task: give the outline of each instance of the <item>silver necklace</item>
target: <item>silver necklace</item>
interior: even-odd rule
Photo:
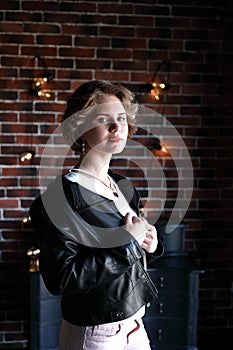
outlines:
[[[100,182],[106,187],[111,190],[114,196],[117,197],[118,197],[118,191],[117,187],[109,175],[107,173],[107,177],[109,181],[109,186],[108,184],[91,173],[85,170],[77,168],[73,168],[72,171],[80,172],[83,173],[88,176],[95,179],[96,180]]]

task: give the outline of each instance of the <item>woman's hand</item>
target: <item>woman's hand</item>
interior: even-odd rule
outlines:
[[[157,231],[155,227],[147,222],[147,220],[143,217],[142,219],[145,223],[147,231],[146,236],[141,245],[148,253],[154,253],[157,247],[158,243],[157,235]]]
[[[138,241],[142,248],[143,248],[149,253],[154,253],[157,247],[158,242],[156,229],[153,225],[149,224],[147,220],[144,217],[140,218],[130,213],[127,213],[124,220],[125,229],[130,232],[133,237]]]
[[[131,213],[127,213],[124,219],[123,225],[124,223],[125,229],[139,242],[140,246],[146,237],[147,231],[149,229],[147,229],[145,220],[141,218],[139,218]]]

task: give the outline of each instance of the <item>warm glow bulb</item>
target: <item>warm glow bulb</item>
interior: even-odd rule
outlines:
[[[40,249],[39,248],[35,248],[33,247],[27,251],[27,254],[28,256],[37,255],[40,253]]]
[[[27,217],[24,217],[22,220],[23,223],[27,223],[29,221]]]
[[[42,90],[38,91],[38,96],[45,99],[50,99],[51,97],[51,95],[50,90]]]
[[[34,79],[34,87],[38,89],[39,88],[44,84],[44,82],[43,78],[39,77],[35,78]]]
[[[46,91],[45,96],[48,100],[51,96],[52,95],[48,92],[47,93]]]
[[[30,218],[29,214],[25,214],[23,218],[22,219],[22,223],[25,224],[29,224],[31,222],[31,218]]]
[[[26,152],[25,152],[21,155],[20,160],[22,162],[26,161],[30,161],[31,160],[33,156],[32,152],[28,152],[30,151]]]

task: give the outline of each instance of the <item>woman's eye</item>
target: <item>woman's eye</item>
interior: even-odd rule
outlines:
[[[97,122],[100,124],[104,124],[108,123],[108,119],[104,117],[99,117],[98,119],[97,117]]]
[[[123,123],[127,122],[126,121],[126,117],[125,116],[121,116],[117,118],[118,122]]]

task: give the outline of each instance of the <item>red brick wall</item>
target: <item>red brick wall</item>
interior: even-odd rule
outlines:
[[[156,104],[149,96],[139,95],[140,102],[163,115],[178,131],[190,153],[194,174],[194,187],[192,200],[184,220],[187,224],[186,235],[186,249],[205,270],[205,274],[201,276],[200,289],[199,330],[233,328],[231,286],[232,280],[232,140],[233,136],[232,107],[232,89],[233,65],[232,40],[233,36],[232,5],[229,1],[208,0],[187,2],[175,0],[99,1],[47,1],[1,0],[0,5],[0,88],[1,156],[0,200],[1,204],[0,251],[0,322],[0,348],[27,347],[29,336],[29,263],[26,253],[28,248],[35,243],[31,228],[22,224],[22,218],[40,189],[39,180],[40,158],[48,138],[61,120],[67,96],[81,83],[90,79],[107,79],[124,84],[137,92],[140,85],[149,81],[161,60],[168,60],[172,63],[169,78],[171,88]],[[168,188],[163,214],[170,216],[176,200],[178,181],[175,160],[168,157],[157,157],[166,181],[162,180],[153,167],[152,176],[154,183],[152,190],[153,201],[147,206],[149,215],[160,212],[164,201],[162,189]],[[56,78],[48,84],[55,93],[51,101],[40,100],[30,93],[36,54],[42,57]],[[135,158],[115,159],[112,164],[115,170],[126,174],[140,190],[144,190],[146,180]],[[20,164],[19,153],[31,147],[36,153],[32,163]],[[140,134],[134,139],[146,146],[151,144],[152,138]],[[139,147],[137,156],[141,163],[148,165],[145,149]],[[155,136],[156,132],[147,119],[148,130]],[[188,180],[185,167],[182,171],[182,181]],[[65,165],[72,165],[72,155]],[[181,202],[179,212],[183,209]]]

